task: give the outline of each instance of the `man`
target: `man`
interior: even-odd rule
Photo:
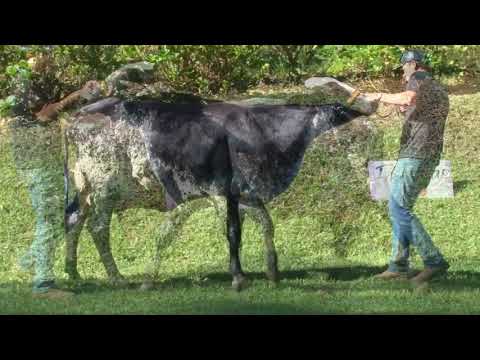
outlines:
[[[91,102],[99,99],[103,97],[116,97],[125,100],[156,100],[166,102],[184,102],[205,103],[204,99],[189,93],[176,92],[161,82],[153,82],[154,78],[154,64],[143,61],[125,65],[111,74],[103,81],[89,80],[82,89],[73,93],[56,103],[50,103],[45,105],[40,111],[35,114],[37,119],[42,122],[47,122],[55,119],[62,110],[67,106],[78,103],[79,100],[85,99]],[[67,205],[65,216],[65,224],[67,232],[78,220],[78,214],[79,206],[77,196],[74,200]]]
[[[416,286],[420,286],[436,276],[445,273],[449,266],[440,252],[434,245],[430,236],[419,220],[413,213],[413,207],[421,191],[427,187],[435,169],[438,165],[443,149],[443,140],[445,125],[449,110],[448,92],[434,79],[426,67],[424,53],[414,50],[405,52],[401,59],[404,74],[403,79],[406,83],[406,92],[394,94],[374,93],[366,94],[369,99],[400,106],[400,111],[406,115],[401,137],[399,158],[392,175],[389,203],[389,213],[392,225],[392,255],[388,269],[383,273],[376,275],[376,278],[386,280],[406,278],[409,270],[409,245],[415,246],[424,263],[425,269],[410,280]]]
[[[28,60],[29,69],[22,69],[18,74],[14,84],[14,91],[15,103],[12,108],[12,113],[14,120],[11,124],[12,144],[13,154],[18,173],[27,186],[36,219],[35,236],[31,246],[25,255],[20,259],[19,264],[24,271],[34,271],[33,286],[33,296],[53,299],[70,297],[74,294],[58,288],[55,283],[54,264],[56,246],[64,235],[63,226],[64,216],[63,197],[62,148],[60,124],[54,121],[56,114],[46,114],[48,108],[58,110],[67,106],[69,101],[63,101],[55,105],[46,106],[36,114],[42,105],[58,97],[60,93],[59,84],[55,76],[55,66],[50,54],[44,54]],[[91,83],[78,94],[83,95],[90,91]],[[83,97],[77,95],[76,100]]]

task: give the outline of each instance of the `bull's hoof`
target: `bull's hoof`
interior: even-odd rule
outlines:
[[[154,289],[154,282],[149,280],[143,282],[139,289],[141,291],[149,291]]]
[[[241,275],[234,277],[233,281],[232,282],[232,287],[235,291],[239,292],[243,290],[248,286],[248,282],[245,276]]]

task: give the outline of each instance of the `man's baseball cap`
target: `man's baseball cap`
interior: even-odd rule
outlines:
[[[420,64],[425,64],[425,55],[423,52],[416,50],[408,50],[403,53],[401,58],[400,61],[400,65],[394,68],[397,69],[402,67],[407,63],[413,61],[414,61]]]

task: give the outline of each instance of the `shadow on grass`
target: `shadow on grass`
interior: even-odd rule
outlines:
[[[287,288],[291,286],[290,281],[300,280],[317,279],[323,281],[337,281],[346,282],[370,277],[383,270],[381,267],[361,266],[341,267],[309,268],[294,270],[287,270],[280,272],[281,280],[278,286],[281,288]],[[177,289],[187,289],[192,287],[211,288],[221,288],[230,289],[232,278],[228,272],[204,272],[169,278],[155,284],[154,290]],[[82,294],[109,292],[119,290],[138,290],[144,279],[142,274],[127,277],[127,283],[122,285],[113,285],[105,279],[100,279],[86,278],[79,281],[58,281],[59,285],[63,288]],[[0,284],[0,290],[5,291],[24,288],[28,291],[30,284],[21,284],[17,282]],[[249,281],[256,281],[270,283],[264,272],[248,272],[246,275]]]
[[[470,180],[462,180],[460,181],[455,181],[453,184],[454,195],[460,192],[461,192],[467,188],[470,183],[471,185],[472,181]]]
[[[329,281],[350,281],[362,278],[367,278],[383,270],[381,267],[363,266],[356,266],[348,267],[343,267],[307,268],[305,269],[280,271],[280,275],[281,281],[290,281],[312,279],[319,279]],[[187,277],[176,277],[162,282],[162,286],[170,287],[198,285],[207,286],[211,286],[215,284],[224,285],[229,285],[233,279],[228,272],[215,272],[201,275],[201,280],[193,280]],[[250,281],[263,281],[268,282],[265,273],[261,272],[249,272],[245,274]]]
[[[278,286],[281,288],[296,287],[288,283],[282,283],[298,280],[318,279],[322,281],[337,281],[346,282],[361,279],[366,279],[384,270],[382,267],[366,266],[345,266],[343,267],[310,268],[295,270],[287,270],[280,273],[281,280]],[[189,276],[180,276],[167,279],[155,284],[155,290],[170,289],[184,289],[194,287],[200,287],[204,288],[217,287],[229,288],[231,284],[232,278],[228,272],[213,272],[211,273],[193,274]],[[117,289],[138,289],[144,278],[140,275],[128,277],[128,285],[116,287],[104,280],[86,279],[77,284],[71,283],[72,288],[75,292],[88,293],[110,291]],[[246,274],[249,281],[264,281],[266,285],[269,283],[264,272],[249,272]],[[309,286],[304,288],[308,290]]]
[[[367,284],[387,284],[388,282],[380,281],[372,279],[373,275],[377,274],[385,270],[385,267],[358,265],[360,266],[348,266],[317,268],[310,268],[295,270],[289,270],[281,272],[281,281],[277,286],[280,288],[301,288],[307,291],[316,291],[320,288],[314,284],[308,285],[291,283],[297,280],[317,280],[323,285],[328,282],[337,284],[340,290],[341,285],[357,281],[361,281],[357,287],[359,288],[372,288]],[[229,288],[232,280],[230,274],[214,272],[216,273],[205,273],[195,279],[186,276],[170,278],[156,285],[156,289],[199,287],[222,287]],[[432,280],[432,285],[449,290],[469,290],[480,289],[480,272],[468,271],[452,271],[445,277]],[[245,274],[250,281],[264,281],[267,285],[269,282],[264,273],[258,272],[254,272]]]
[[[386,267],[355,265],[353,266],[332,266],[320,268],[309,268],[294,270],[288,270],[281,272],[281,281],[275,287],[279,289],[298,289],[310,292],[329,288],[339,290],[350,288],[354,282],[355,288],[360,290],[379,289],[394,283],[382,281],[373,280],[372,276],[383,271]],[[204,273],[194,274],[169,278],[155,284],[153,291],[170,290],[177,290],[193,288],[215,288],[229,290],[231,286],[232,276],[227,272]],[[143,280],[143,275],[136,275],[127,278],[127,285],[116,286],[103,279],[86,279],[79,282],[59,281],[61,286],[71,290],[78,294],[85,294],[109,292],[121,290],[138,290]],[[474,290],[480,290],[480,272],[470,271],[450,271],[447,277],[432,281],[432,286],[440,290],[451,291]],[[246,274],[249,281],[270,284],[263,272],[250,272]],[[26,288],[25,284],[11,283],[0,284],[0,293],[15,289]],[[308,284],[295,282],[296,281],[312,280]],[[402,287],[400,281],[397,286]],[[318,285],[313,283],[318,281]]]

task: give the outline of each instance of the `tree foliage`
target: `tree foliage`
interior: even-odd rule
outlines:
[[[480,47],[460,45],[429,45],[421,46],[399,45],[395,46],[387,45],[60,45],[52,46],[36,45],[30,46],[0,45],[0,98],[6,98],[9,93],[10,81],[16,73],[27,66],[27,60],[29,56],[48,51],[52,53],[56,63],[57,77],[61,82],[65,93],[77,89],[89,79],[103,79],[122,64],[144,60],[156,63],[156,76],[174,88],[203,95],[222,94],[233,92],[240,92],[262,83],[269,84],[297,84],[309,76],[333,76],[352,79],[370,77],[395,76],[394,67],[398,62],[401,52],[408,48],[418,48],[427,51],[430,63],[438,74],[458,75],[475,74],[480,71]]]

